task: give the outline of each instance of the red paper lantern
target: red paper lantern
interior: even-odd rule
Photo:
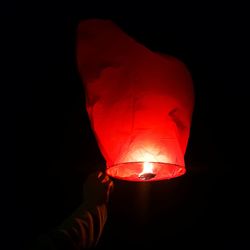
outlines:
[[[132,181],[149,181],[167,179],[179,176],[185,173],[184,157],[189,135],[194,99],[191,76],[182,62],[172,57],[160,55],[149,50],[124,33],[120,28],[110,21],[104,20],[86,20],[79,23],[77,38],[77,61],[79,70],[86,92],[86,105],[89,118],[99,146],[107,164],[107,174],[116,178]]]

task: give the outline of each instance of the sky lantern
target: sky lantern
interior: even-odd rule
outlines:
[[[176,58],[151,51],[130,37],[115,24],[108,20],[94,20],[80,21],[77,32],[77,61],[79,72],[86,92],[86,106],[91,125],[97,140],[100,149],[106,161],[106,173],[115,178],[131,181],[153,181],[173,178],[184,174],[186,170],[184,160],[190,129],[194,100],[192,81],[190,74],[183,63]]]

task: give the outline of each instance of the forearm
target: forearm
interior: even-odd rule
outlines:
[[[62,223],[59,227],[45,235],[41,236],[37,241],[34,249],[39,250],[78,250],[93,247],[97,244],[101,234],[106,221],[107,215],[107,208],[106,204],[101,205],[97,206],[90,206],[86,204],[82,204],[71,216]]]
[[[75,247],[74,249],[79,249],[87,247],[92,247],[97,244],[100,237],[107,218],[107,208],[106,204],[95,206],[91,206],[87,204],[83,204],[60,226],[57,230],[63,234],[69,239]]]

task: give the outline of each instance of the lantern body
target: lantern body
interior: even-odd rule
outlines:
[[[77,61],[79,70],[86,92],[86,106],[92,128],[95,134],[98,144],[107,164],[107,173],[116,178],[133,181],[157,180],[173,178],[185,173],[184,157],[189,135],[193,105],[193,94],[192,81],[189,73],[184,65],[173,57],[160,55],[152,52],[132,39],[111,21],[99,20],[89,20],[81,22],[78,28],[77,45]],[[147,164],[150,164],[150,179],[141,174],[147,174]]]

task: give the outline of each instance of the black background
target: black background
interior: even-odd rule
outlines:
[[[239,249],[249,246],[248,201],[248,124],[247,120],[249,99],[247,71],[247,14],[242,6],[229,5],[181,4],[175,5],[155,3],[139,5],[118,2],[115,6],[96,2],[79,4],[72,2],[65,4],[38,3],[17,5],[13,3],[6,3],[2,9],[4,27],[2,31],[4,44],[3,49],[6,55],[5,65],[10,66],[4,84],[10,88],[10,98],[7,98],[7,118],[11,132],[7,135],[8,143],[12,148],[6,168],[10,174],[10,179],[4,189],[10,216],[6,216],[8,225],[9,244],[28,245],[40,234],[46,232],[60,224],[82,201],[82,185],[88,174],[99,168],[104,169],[105,163],[97,147],[84,106],[84,91],[77,70],[75,58],[75,48],[76,28],[79,20],[90,18],[105,18],[112,19],[126,32],[151,50],[172,55],[182,60],[187,66],[192,74],[196,96],[196,101],[190,138],[186,155],[187,175],[167,181],[140,184],[115,181],[115,190],[111,198],[109,210],[109,217],[99,244],[100,247],[145,246],[185,247],[197,246],[202,249],[207,246],[233,247]]]

